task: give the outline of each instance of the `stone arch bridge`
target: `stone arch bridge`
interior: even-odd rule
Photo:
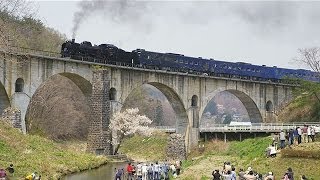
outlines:
[[[209,101],[217,94],[223,91],[227,91],[239,98],[248,112],[251,122],[257,123],[266,122],[276,122],[276,117],[275,112],[284,104],[290,101],[292,94],[293,85],[237,79],[196,75],[158,70],[143,69],[134,67],[110,65],[60,58],[58,54],[40,55],[36,53],[12,53],[0,51],[0,112],[9,107],[17,108],[21,113],[22,130],[26,133],[25,122],[25,117],[30,100],[37,89],[52,76],[59,74],[69,79],[74,82],[88,99],[91,99],[91,124],[88,137],[88,149],[92,152],[97,152],[112,153],[112,146],[108,143],[111,138],[108,128],[111,113],[120,110],[122,105],[134,89],[138,88],[144,84],[149,84],[160,90],[167,98],[176,114],[176,132],[184,135],[187,149],[198,144],[199,132],[199,122],[202,114]]]

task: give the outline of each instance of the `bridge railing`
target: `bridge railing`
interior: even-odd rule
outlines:
[[[282,130],[286,130],[293,129],[297,127],[303,127],[304,125],[313,126],[320,126],[320,122],[294,122],[292,123],[252,123],[251,126],[237,125],[239,126],[230,126],[226,124],[215,124],[211,126],[200,126],[199,130],[201,131],[199,132],[279,132]]]
[[[176,127],[174,126],[154,126],[156,127],[151,127],[154,128],[156,130],[167,132],[173,132],[171,133],[176,132]]]

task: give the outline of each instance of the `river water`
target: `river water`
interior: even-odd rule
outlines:
[[[111,163],[107,163],[109,164],[100,167],[96,169],[86,171],[78,173],[68,175],[63,178],[63,180],[114,180],[115,176],[115,168],[125,168],[127,164],[128,163],[122,162],[113,162]]]

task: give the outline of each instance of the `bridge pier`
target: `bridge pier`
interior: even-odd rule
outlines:
[[[105,70],[100,70],[93,73],[92,91],[91,102],[90,100],[91,108],[91,122],[89,126],[87,151],[91,153],[109,155],[113,154],[112,143],[111,145],[112,140],[112,136],[111,132],[109,128],[110,116],[110,102],[109,98],[110,82],[110,76],[109,71]]]

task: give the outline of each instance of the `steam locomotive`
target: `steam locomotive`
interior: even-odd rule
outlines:
[[[301,79],[311,81],[319,82],[319,77],[317,73],[309,70],[299,69],[296,70],[292,69],[279,68],[275,66],[271,67],[263,65],[261,66],[243,62],[229,62],[212,59],[206,59],[199,57],[198,58],[185,56],[181,54],[169,53],[163,53],[147,51],[143,49],[137,49],[130,52],[125,51],[111,44],[92,45],[88,40],[77,44],[73,38],[72,41],[67,41],[61,45],[61,56],[64,58],[69,57],[69,58],[81,60],[106,64],[112,64],[130,66],[151,69],[157,69],[169,71],[180,72],[213,76],[263,81],[281,82],[288,79]]]

